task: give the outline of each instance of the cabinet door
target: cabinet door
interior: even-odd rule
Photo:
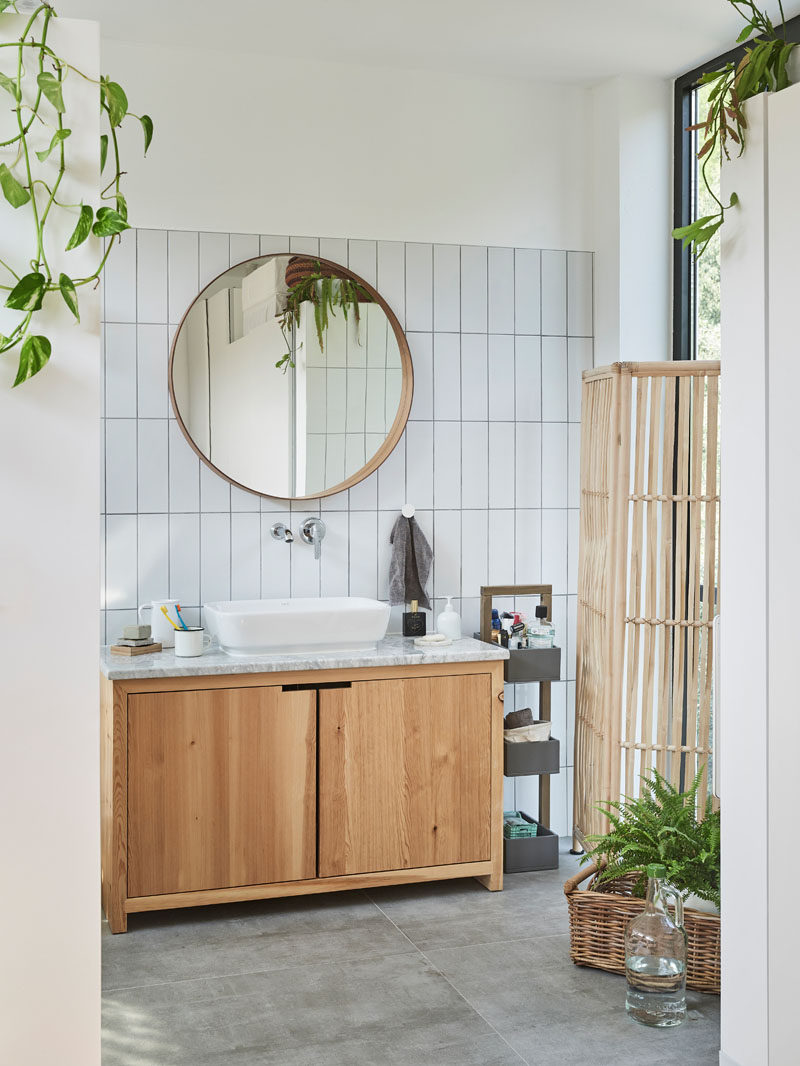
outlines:
[[[351,688],[320,690],[319,737],[319,873],[321,877],[486,860],[490,858],[491,798],[491,688],[489,674],[353,683]]]
[[[128,893],[130,897],[312,878],[316,872],[316,693],[307,691],[284,692],[278,687],[205,690],[131,695],[128,700]]]

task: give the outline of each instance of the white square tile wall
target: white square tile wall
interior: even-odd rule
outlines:
[[[209,599],[326,595],[386,596],[390,529],[403,502],[411,502],[435,552],[431,591],[435,612],[453,594],[467,634],[477,628],[480,584],[548,581],[554,587],[554,619],[562,652],[562,680],[552,686],[554,735],[559,735],[564,772],[552,779],[551,825],[564,835],[571,830],[571,775],[574,708],[574,629],[576,613],[581,371],[593,365],[592,254],[584,252],[479,247],[291,236],[145,231],[129,231],[110,259],[104,282],[104,416],[101,432],[105,458],[101,526],[104,536],[101,634],[110,641],[135,617],[138,604],[160,596],[178,597],[194,622]],[[409,424],[395,451],[375,474],[345,493],[308,504],[261,498],[232,487],[201,464],[181,434],[169,405],[167,383],[168,347],[187,305],[201,288],[230,265],[256,255],[289,250],[321,255],[349,266],[379,288],[406,330],[415,371],[415,392]],[[271,540],[269,529],[278,520],[297,530],[304,516],[322,513],[329,528],[319,563],[298,536],[291,546]],[[536,813],[536,781],[507,781],[505,802]],[[506,706],[536,706],[536,686],[507,686]],[[389,628],[399,629],[399,608]]]

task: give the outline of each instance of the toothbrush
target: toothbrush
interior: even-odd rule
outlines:
[[[162,605],[161,610],[168,622],[172,625],[175,630],[179,630],[180,628],[170,617],[167,610],[166,606]]]
[[[187,630],[188,628],[181,614],[181,605],[177,603],[176,608],[176,613],[179,620],[183,629]]]

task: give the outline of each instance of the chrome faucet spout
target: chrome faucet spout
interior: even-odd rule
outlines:
[[[274,539],[288,543],[293,542],[294,538],[290,529],[282,523],[275,523],[271,528],[271,534]]]

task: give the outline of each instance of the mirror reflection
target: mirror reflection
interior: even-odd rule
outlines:
[[[282,253],[248,261],[231,268],[202,291],[187,312],[175,338],[170,369],[170,391],[177,416],[196,451],[222,475],[253,492],[283,498],[312,497],[328,493],[372,471],[370,465],[390,439],[392,447],[402,430],[410,401],[410,380],[404,389],[404,367],[411,376],[405,339],[395,318],[373,288],[347,270],[323,259]]]

